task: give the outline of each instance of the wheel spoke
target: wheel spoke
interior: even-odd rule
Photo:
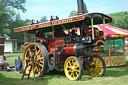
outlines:
[[[74,73],[72,73],[73,75],[73,79],[75,77]]]
[[[99,65],[101,61],[98,59],[98,63]]]
[[[36,55],[38,55],[41,51],[42,50],[38,50]]]
[[[104,69],[99,67],[99,68],[97,69],[102,70]]]
[[[45,62],[41,61],[39,62],[43,64]]]
[[[79,66],[75,66],[75,69],[79,68]]]
[[[76,75],[77,77],[78,75],[77,71],[76,73],[75,71]]]
[[[71,63],[69,61],[68,65],[71,66]]]
[[[37,67],[36,68],[35,66],[34,71],[36,71]]]
[[[32,64],[30,63],[32,62],[28,62],[28,65]]]
[[[37,71],[39,71],[39,68],[37,66]]]
[[[97,71],[99,75],[101,73],[97,70],[99,69],[96,69],[96,73]]]
[[[96,63],[96,59],[94,57],[94,63]]]
[[[92,72],[94,72],[95,68],[93,68]]]
[[[67,70],[70,72],[71,72],[71,69]]]
[[[34,46],[35,50],[34,48],[35,52],[37,49],[37,48],[38,47]]]
[[[74,60],[73,66],[78,66],[78,62]]]
[[[97,57],[97,59],[96,62],[97,66],[100,61]]]
[[[73,66],[73,63],[71,59],[70,62],[70,66]]]
[[[43,61],[43,57],[41,57],[39,58],[37,59]]]
[[[75,66],[75,63],[73,59],[72,62],[73,66]]]
[[[42,63],[41,65],[40,63],[39,66],[43,67]]]
[[[42,57],[42,53],[41,52],[39,53],[40,57]]]
[[[80,71],[76,69],[75,72],[80,72]]]
[[[98,71],[95,71],[95,76],[97,72]]]
[[[70,76],[72,77],[73,76],[73,72],[71,72]]]
[[[67,65],[67,68],[69,68],[71,67]]]
[[[35,51],[35,54],[37,54],[37,46],[34,46],[35,50],[34,48]]]

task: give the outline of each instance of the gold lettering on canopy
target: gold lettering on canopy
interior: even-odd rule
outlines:
[[[78,16],[80,17],[76,17],[68,19],[56,21],[45,23],[44,23],[37,25],[38,24],[26,27],[18,28],[14,29],[14,32],[18,32],[23,31],[35,29],[46,27],[57,25],[68,23],[78,21],[85,19],[85,16]]]

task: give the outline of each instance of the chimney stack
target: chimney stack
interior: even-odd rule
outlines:
[[[85,14],[84,5],[84,4],[83,0],[77,0],[78,11],[78,15],[80,15]]]

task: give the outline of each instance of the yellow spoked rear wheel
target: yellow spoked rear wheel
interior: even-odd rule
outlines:
[[[96,55],[95,55],[91,57],[91,61],[88,65],[87,67],[89,74],[90,74],[95,77],[99,77],[103,76],[106,70],[106,67],[104,59],[100,56]]]
[[[70,80],[76,80],[80,79],[80,78],[82,74],[83,69],[81,61],[76,57],[74,56],[70,56],[72,57],[67,58],[64,65],[64,70],[66,77]]]
[[[34,62],[33,60],[34,68],[35,75],[36,77],[40,76],[40,69],[42,73],[43,72],[46,72],[47,70],[47,61],[45,57],[48,57],[46,56],[47,54],[45,47],[41,44],[38,44],[35,43],[28,45],[25,50],[23,56],[23,65],[24,69],[27,63],[25,62],[29,60],[28,64],[27,67],[28,65],[26,72],[28,75],[30,68],[31,60],[30,56],[34,56]],[[34,76],[33,69],[31,69],[31,71],[30,76]]]

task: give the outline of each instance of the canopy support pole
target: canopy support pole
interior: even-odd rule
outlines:
[[[61,24],[63,28],[63,31],[66,30],[66,26],[65,28],[64,25]]]
[[[124,37],[122,38],[123,44],[123,53],[125,56],[125,38]]]
[[[34,33],[34,42],[36,42],[35,40],[35,36],[36,36]]]
[[[94,41],[94,27],[93,24],[94,26],[93,19],[93,18],[91,18],[92,30],[92,38]]]
[[[53,37],[54,39],[54,27],[52,26]]]
[[[107,39],[105,42],[106,46],[106,50],[105,50],[106,52],[108,48],[107,43],[108,45]]]
[[[109,57],[110,55],[110,38],[108,38],[108,45],[109,49],[108,47],[109,53]]]
[[[126,47],[125,52],[126,50],[126,57],[128,54],[128,36],[126,39],[127,43],[126,41]]]
[[[65,26],[62,24],[61,25],[63,29],[63,31],[66,35],[67,34],[69,33]]]
[[[105,37],[106,34],[105,30],[106,32],[105,27],[105,19],[103,19],[103,23],[104,33],[104,38],[106,41],[106,35]]]
[[[80,33],[81,37],[83,37],[83,33],[82,26],[80,28]]]
[[[26,32],[25,30],[24,36],[24,40],[26,43]]]
[[[113,39],[113,44],[114,50],[115,52],[115,39]]]

